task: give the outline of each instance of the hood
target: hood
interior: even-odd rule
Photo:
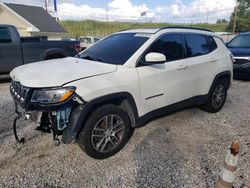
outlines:
[[[10,75],[13,80],[20,82],[23,86],[36,88],[47,87],[54,87],[61,86],[72,81],[86,78],[104,74],[115,72],[118,66],[109,64],[101,63],[96,62],[72,57],[67,57],[69,58],[56,59],[29,64],[18,67],[11,71]]]
[[[250,57],[250,48],[228,48],[235,57]]]

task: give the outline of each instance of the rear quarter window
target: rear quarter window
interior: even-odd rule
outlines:
[[[213,37],[211,36],[200,35],[194,34],[185,34],[185,41],[187,57],[192,57],[209,54],[210,53],[216,49],[217,49],[217,45]]]
[[[0,43],[7,43],[12,42],[10,33],[8,28],[2,27],[0,27]]]

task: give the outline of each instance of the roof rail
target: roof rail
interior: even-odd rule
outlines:
[[[200,28],[188,27],[186,27],[182,26],[184,27],[180,26],[181,27],[173,26],[165,26],[167,27],[163,27],[159,29],[159,31],[165,29],[188,29],[199,30],[203,31],[214,32],[212,30]]]

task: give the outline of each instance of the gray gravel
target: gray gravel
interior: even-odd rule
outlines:
[[[190,187],[194,188],[209,187],[213,187],[220,171],[224,160],[226,151],[233,140],[237,139],[241,141],[242,146],[238,168],[236,175],[235,187],[239,187],[244,183],[250,185],[250,99],[250,82],[233,81],[234,82],[229,92],[228,99],[222,111],[216,114],[210,114],[202,111],[196,108],[188,109],[155,120],[136,130],[130,141],[123,150],[116,155],[106,160],[94,160],[81,151],[77,144],[54,146],[51,135],[38,132],[34,130],[35,125],[30,122],[22,123],[19,129],[19,134],[25,136],[28,142],[21,146],[16,144],[11,129],[14,116],[12,102],[8,92],[9,83],[4,83],[0,84],[0,115],[1,119],[0,132],[0,187],[113,187]]]

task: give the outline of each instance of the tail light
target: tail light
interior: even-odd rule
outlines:
[[[75,44],[74,49],[78,52],[82,51],[81,50],[81,48],[80,44]]]

